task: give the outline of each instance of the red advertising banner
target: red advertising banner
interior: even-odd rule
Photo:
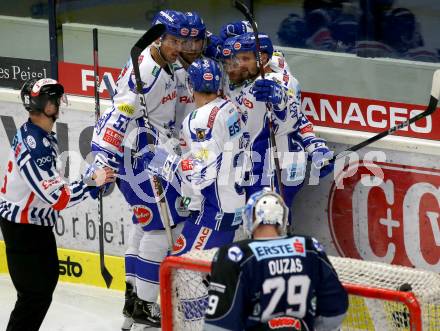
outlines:
[[[337,176],[331,190],[328,205],[328,216],[331,234],[338,252],[343,256],[373,261],[380,261],[388,263],[439,271],[440,260],[440,170],[386,163],[352,163]],[[350,176],[344,174],[355,174]]]
[[[315,93],[309,92],[302,92],[302,110],[312,122],[315,125],[351,130],[355,130],[367,132],[381,132],[394,126],[426,110],[427,105],[417,105],[349,97]],[[440,140],[440,126],[433,123],[440,123],[440,112],[436,111],[432,115],[418,121],[403,129],[393,134],[404,136],[427,139]]]
[[[315,125],[376,133],[383,131],[418,114],[426,109],[426,105],[417,105],[383,101],[307,92],[302,92],[302,110]],[[64,86],[68,94],[84,96],[94,96],[94,79],[93,66],[64,62],[59,62],[59,79]],[[434,114],[410,125],[410,126],[398,131],[396,135],[435,140],[440,140],[440,126],[433,123],[440,123],[440,112],[436,110]],[[108,75],[113,88],[121,70],[116,68],[100,67],[100,97],[109,98],[108,92],[102,79],[103,75]]]
[[[59,80],[63,85],[67,93],[69,94],[81,96],[87,96],[94,97],[94,70],[92,65],[79,64],[64,62],[58,62]],[[100,97],[110,99],[109,95],[102,77],[107,74],[113,87],[115,87],[117,78],[121,70],[117,68],[99,67],[100,85]]]

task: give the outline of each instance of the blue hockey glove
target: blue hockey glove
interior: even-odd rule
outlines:
[[[253,89],[253,94],[257,101],[267,102],[273,105],[278,105],[284,101],[285,95],[285,91],[283,87],[278,84],[274,81],[266,79],[262,79],[260,80],[256,80]]]
[[[302,142],[308,154],[308,158],[312,161],[312,165],[314,173],[319,173],[319,177],[322,178],[326,176],[334,170],[334,163],[328,163],[327,161],[331,160],[333,156],[333,152],[329,150],[324,139],[318,138],[315,136],[305,137]]]
[[[251,24],[247,21],[239,21],[227,24],[226,24],[221,27],[220,34],[220,38],[224,41],[229,38],[249,32],[253,32],[253,30]]]
[[[146,169],[154,175],[158,175],[166,180],[170,180],[176,169],[179,163],[180,159],[178,155],[169,153],[164,149],[160,147],[155,147],[154,153],[150,151],[142,155],[142,159],[144,164],[144,168]]]

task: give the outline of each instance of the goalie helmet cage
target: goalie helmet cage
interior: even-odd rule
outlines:
[[[440,330],[440,275],[432,272],[377,262],[373,262],[339,257],[329,257],[349,295],[349,309],[341,330],[412,330]],[[160,284],[162,315],[162,331],[194,331],[203,330],[204,320],[204,311],[207,305],[207,293],[208,281],[205,276],[211,271],[211,262],[217,249],[202,251],[191,251],[179,257],[167,257],[163,262],[160,269]]]

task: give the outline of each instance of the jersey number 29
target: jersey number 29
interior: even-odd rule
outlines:
[[[262,285],[264,295],[272,293],[270,301],[266,308],[263,312],[261,317],[262,321],[266,321],[280,315],[280,313],[299,318],[303,318],[306,312],[307,300],[311,279],[306,275],[291,275],[287,281],[282,277],[267,278]],[[287,304],[290,306],[296,306],[295,309],[289,308],[284,312],[274,312],[281,298],[286,290],[287,286]]]

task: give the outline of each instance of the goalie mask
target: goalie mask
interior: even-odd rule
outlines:
[[[64,89],[62,85],[57,81],[53,79],[47,78],[38,80],[36,79],[31,79],[25,82],[21,90],[21,98],[24,106],[27,111],[32,111],[43,112],[48,102],[51,101],[55,106],[59,108],[61,100],[67,105],[67,100],[64,94]]]
[[[250,237],[258,226],[263,224],[268,225],[273,225],[278,226],[279,232],[280,234],[284,234],[286,230],[288,219],[289,210],[288,209],[280,195],[272,191],[268,188],[266,188],[261,191],[252,194],[244,208],[243,214],[244,230]]]

